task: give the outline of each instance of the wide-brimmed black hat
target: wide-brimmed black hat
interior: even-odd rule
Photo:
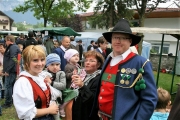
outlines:
[[[141,39],[141,37],[136,35],[132,34],[132,32],[130,28],[130,26],[127,20],[123,19],[120,19],[118,23],[116,24],[112,30],[113,31],[103,33],[104,38],[109,42],[111,43],[112,35],[112,33],[122,33],[129,34],[132,39],[131,47],[132,46],[133,46],[139,43]]]

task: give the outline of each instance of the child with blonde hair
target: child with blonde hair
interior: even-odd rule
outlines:
[[[158,88],[157,91],[158,96],[158,100],[155,111],[154,112],[150,119],[151,120],[167,120],[168,116],[169,116],[169,112],[167,108],[167,105],[168,107],[171,103],[171,97],[170,93],[166,90],[162,88]]]

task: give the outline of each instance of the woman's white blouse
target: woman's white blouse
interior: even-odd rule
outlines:
[[[37,108],[35,106],[33,92],[32,86],[31,85],[27,78],[23,77],[21,77],[15,82],[13,90],[13,103],[14,105],[19,118],[20,119],[28,120],[32,120],[36,115],[37,111]],[[45,82],[44,84],[44,79],[41,75],[37,76],[33,76],[27,72],[25,71],[24,71],[20,73],[20,76],[23,75],[30,77],[40,86],[42,90],[46,90],[47,88]]]

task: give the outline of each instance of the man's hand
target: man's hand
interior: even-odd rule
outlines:
[[[4,75],[5,76],[9,76],[9,74],[5,72]]]

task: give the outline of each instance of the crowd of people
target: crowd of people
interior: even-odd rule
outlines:
[[[58,120],[61,118],[64,120],[168,120],[175,120],[179,118],[177,106],[173,106],[171,110],[166,108],[171,104],[171,97],[167,90],[160,88],[157,89],[150,61],[135,53],[130,48],[131,46],[135,46],[141,41],[141,37],[133,34],[130,28],[128,21],[121,18],[111,31],[103,33],[101,37],[98,38],[96,42],[92,40],[87,48],[86,53],[82,44],[82,40],[78,40],[76,45],[74,42],[74,37],[64,36],[60,43],[53,41],[53,37],[49,37],[47,40],[43,41],[37,36],[35,38],[33,32],[29,32],[28,37],[25,38],[23,34],[16,40],[13,35],[7,35],[5,38],[5,44],[0,44],[0,64],[2,68],[0,75],[3,82],[1,83],[5,90],[5,102],[2,106],[2,109],[6,109],[14,105],[19,119],[28,120]],[[108,48],[108,44],[111,44],[112,48]],[[22,57],[18,57],[19,53]],[[178,104],[178,99],[175,103]]]

